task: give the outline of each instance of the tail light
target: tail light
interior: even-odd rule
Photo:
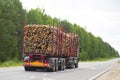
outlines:
[[[49,61],[46,60],[44,64],[44,66],[48,66],[47,67],[49,66]]]

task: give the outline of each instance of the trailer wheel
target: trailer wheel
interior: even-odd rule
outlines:
[[[55,72],[56,68],[55,63],[54,61],[54,64],[50,70],[50,71]]]
[[[55,71],[58,71],[58,61],[56,61],[55,64]]]
[[[75,68],[78,68],[78,63],[76,63],[75,66]]]
[[[48,69],[48,71],[53,72],[55,72],[55,66],[54,66],[50,69]]]
[[[62,64],[60,62],[59,70],[62,70]]]
[[[61,69],[59,70],[63,70],[64,68],[63,62],[61,65]]]
[[[64,70],[65,68],[65,63],[63,59],[61,66],[61,70]]]
[[[63,60],[63,70],[65,70],[65,60]]]

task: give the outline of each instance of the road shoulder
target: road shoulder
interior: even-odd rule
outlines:
[[[102,75],[95,80],[120,80],[120,62],[119,64],[117,63],[116,62],[115,66],[114,66],[107,72]]]

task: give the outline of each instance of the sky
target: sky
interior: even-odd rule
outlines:
[[[49,15],[53,17],[56,17],[61,19],[62,20],[67,19],[69,22],[78,24],[79,25],[85,29],[86,29],[86,31],[90,32],[97,37],[99,36],[100,37],[106,42],[107,42],[119,52],[120,55],[120,0],[19,0],[22,2],[23,8],[24,8],[28,11],[32,9],[31,8],[35,9],[36,8],[45,9],[45,12]]]

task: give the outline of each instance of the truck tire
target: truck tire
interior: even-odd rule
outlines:
[[[31,70],[29,71],[33,71],[37,70],[33,67],[28,68]]]
[[[65,59],[63,62],[63,70],[65,70]]]
[[[55,62],[52,64],[54,64],[50,70],[51,72],[55,72],[56,70]]]
[[[61,70],[64,70],[64,66],[62,62],[61,66]]]
[[[61,70],[64,70],[65,68],[65,63],[63,59],[61,66]]]
[[[55,71],[58,71],[58,61],[56,59],[55,64]]]
[[[75,66],[75,68],[78,68],[78,63],[76,63]]]
[[[64,61],[62,60],[60,60],[59,66],[59,70],[63,70],[64,68]]]
[[[29,67],[24,67],[25,71],[29,71],[30,70]]]
[[[55,72],[56,68],[54,64],[51,71],[54,72]]]

